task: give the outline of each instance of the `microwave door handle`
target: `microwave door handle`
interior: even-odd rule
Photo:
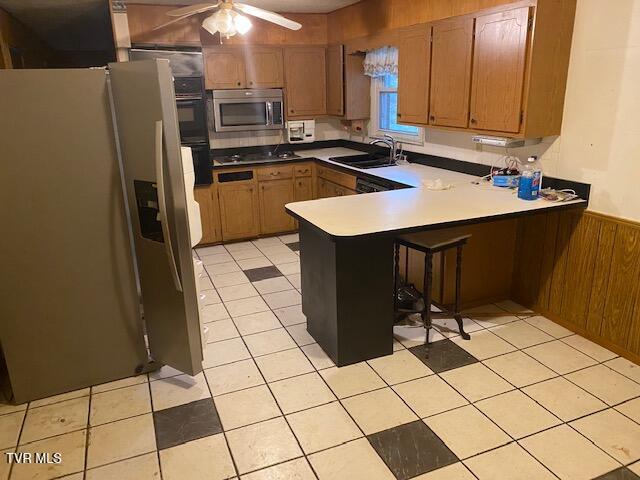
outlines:
[[[269,102],[266,102],[267,125],[267,126],[272,125],[273,125],[273,106],[272,102],[268,101]]]
[[[163,149],[163,138],[162,121],[160,120],[155,123],[155,139],[156,181],[158,201],[158,209],[164,240],[165,249],[170,269],[176,290],[182,292],[183,290],[177,268],[172,246],[170,232],[166,212],[166,200],[164,184]]]

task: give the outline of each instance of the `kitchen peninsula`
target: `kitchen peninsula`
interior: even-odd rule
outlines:
[[[589,202],[581,199],[559,204],[541,200],[529,202],[518,199],[513,191],[473,183],[478,178],[466,174],[416,164],[374,169],[368,173],[413,187],[382,192],[292,203],[286,205],[287,212],[298,220],[300,228],[302,307],[307,319],[307,330],[339,367],[393,353],[393,242],[396,234],[434,230],[490,222],[559,209],[584,209]],[[452,187],[446,190],[430,190],[428,184],[438,179]]]

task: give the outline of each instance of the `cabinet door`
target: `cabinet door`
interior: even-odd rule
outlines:
[[[476,17],[476,26],[472,92],[471,99],[471,127],[477,129],[515,133],[520,131],[524,77],[526,60],[526,49],[528,28],[529,8],[524,7],[518,9]]]
[[[199,205],[201,218],[202,230],[202,238],[199,244],[208,244],[222,242],[222,237],[219,206],[217,192],[217,188],[213,185],[208,186],[194,187],[194,196]]]
[[[255,182],[229,182],[218,185],[218,191],[221,219],[222,236],[225,241],[229,240],[254,237],[258,235],[260,230],[258,199],[258,194]]]
[[[305,177],[296,178],[294,187],[295,201],[302,201],[311,200],[314,198],[313,191],[313,178],[309,176]]]
[[[344,57],[344,120],[370,119],[370,113],[371,99],[370,94],[371,90],[370,85],[371,77],[364,74],[364,54],[349,54]]]
[[[327,114],[331,115],[340,116],[344,115],[344,56],[343,45],[332,45],[327,47],[326,54],[327,86]]]
[[[428,124],[429,90],[431,60],[430,41],[431,28],[427,26],[419,26],[402,32],[399,43],[398,72],[398,123],[409,123]]]
[[[256,46],[249,49],[245,52],[245,68],[247,88],[282,88],[284,84],[283,56],[281,48],[269,47],[260,47]]]
[[[433,25],[431,87],[429,122],[432,125],[467,128],[469,120],[469,101],[471,78],[471,69],[473,42],[473,18],[468,18],[441,21]]]
[[[208,47],[204,49],[205,71],[205,83],[207,89],[230,89],[245,88],[246,84],[244,58],[244,53],[240,48],[234,47],[220,46],[218,47]]]
[[[294,182],[290,179],[284,179],[282,180],[275,180],[259,182],[260,213],[260,225],[262,234],[276,233],[290,231],[295,228],[294,219],[285,210],[285,204],[295,201],[294,190]]]
[[[285,49],[285,82],[287,106],[287,117],[291,118],[300,117],[306,118],[326,114],[326,86],[325,47],[290,47]]]

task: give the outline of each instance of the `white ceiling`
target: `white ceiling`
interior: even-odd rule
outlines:
[[[355,3],[360,0],[238,0],[244,3],[268,10],[277,12],[298,13],[327,13]],[[179,4],[184,5],[204,3],[208,3],[208,0],[126,0],[126,3],[155,4],[163,4],[170,5]]]

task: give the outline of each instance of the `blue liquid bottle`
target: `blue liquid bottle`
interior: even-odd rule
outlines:
[[[538,157],[532,156],[528,158],[521,174],[518,190],[518,198],[525,200],[538,200],[542,181],[542,172],[538,165],[537,158]]]

